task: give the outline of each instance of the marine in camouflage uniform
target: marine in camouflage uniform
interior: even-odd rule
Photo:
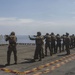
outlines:
[[[43,45],[43,39],[44,39],[42,35],[41,37],[41,32],[37,32],[37,36],[35,38],[31,38],[29,35],[30,40],[35,40],[36,42],[36,47],[34,57],[34,62],[38,57],[39,55],[39,61],[43,60],[42,59],[42,51],[43,47],[42,49]]]
[[[62,43],[63,41],[62,46],[62,51],[65,51],[65,41],[66,35],[63,34],[62,39]]]
[[[71,39],[70,44],[70,45],[71,50],[74,46],[74,35],[71,35],[70,38]]]
[[[57,44],[56,46],[57,52],[59,47],[59,54],[61,51],[61,38],[59,34],[56,35],[56,40]]]
[[[51,33],[51,47],[52,53],[56,54],[57,53],[55,45],[56,38],[54,34],[55,33]]]
[[[70,40],[69,33],[66,33],[65,43],[67,55],[71,54],[70,53],[70,47],[69,49],[70,45]]]
[[[47,48],[49,48],[50,54],[52,57],[52,52],[50,43],[51,41],[51,37],[48,32],[47,34],[46,32],[45,39],[45,56],[47,56]]]
[[[74,36],[74,49],[75,47],[75,34]]]
[[[74,48],[74,34],[72,34],[72,48]]]
[[[6,37],[6,41],[9,41],[9,44],[7,54],[7,62],[6,66],[10,65],[10,60],[11,54],[13,51],[14,57],[14,59],[15,63],[13,64],[17,64],[17,56],[16,43],[17,39],[15,35],[15,32],[11,32],[10,36],[7,35]]]
[[[44,58],[44,47],[43,49],[44,43],[44,36],[40,36],[43,38],[42,43],[43,41],[41,53],[42,58]],[[38,55],[36,56],[35,54],[35,59],[38,59]],[[34,35],[34,37],[37,37],[37,35]]]

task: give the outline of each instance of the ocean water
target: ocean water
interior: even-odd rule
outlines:
[[[17,43],[35,43],[35,41],[34,40],[30,40],[28,35],[17,35]],[[33,37],[32,35],[31,37]]]
[[[17,43],[35,43],[35,40],[30,40],[28,35],[16,35],[17,39]],[[7,41],[6,43],[5,38],[3,35],[0,35],[0,44],[8,44],[10,42]],[[31,37],[33,37],[32,34]],[[61,43],[63,43],[62,40]]]
[[[16,35],[17,39],[17,43],[35,43],[35,41],[34,40],[30,40],[28,35]],[[0,44],[8,44],[8,40],[6,43],[4,35],[0,35]],[[31,37],[33,37],[32,35]]]

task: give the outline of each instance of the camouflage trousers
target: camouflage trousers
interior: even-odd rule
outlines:
[[[45,56],[47,56],[47,48],[49,48],[50,54],[52,57],[52,52],[51,45],[46,43],[45,46]]]
[[[38,45],[37,44],[34,55],[34,59],[38,59],[38,55],[39,56],[39,60],[43,59],[42,58],[42,46]]]
[[[16,46],[10,46],[8,47],[7,56],[7,63],[10,64],[10,59],[12,51],[14,55],[14,60],[16,64],[17,62],[17,53]]]
[[[67,54],[70,54],[70,49],[68,44],[66,44],[66,50]]]

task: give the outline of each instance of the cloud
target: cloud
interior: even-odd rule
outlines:
[[[13,17],[7,18],[1,17],[0,20],[0,25],[2,25],[6,26],[4,25],[8,26],[12,26],[16,25],[21,26],[23,25],[28,26],[26,25],[31,26],[45,26],[43,25],[50,26],[63,26],[61,25],[66,26],[74,25],[75,23],[75,21],[70,19],[68,20],[69,19],[65,20],[66,19],[62,20],[47,20],[49,21],[45,20],[47,21],[43,20],[36,20],[32,19],[18,18]],[[73,18],[75,18],[74,16]]]
[[[0,25],[18,25],[30,23],[34,22],[34,20],[30,19],[22,19],[16,18],[10,17],[12,18],[7,18],[1,17],[0,20]]]
[[[30,23],[35,21],[31,19],[30,19],[20,19],[18,20],[22,23]]]
[[[18,34],[36,34],[37,31],[41,31],[44,35],[46,32],[52,33],[50,32],[60,33],[69,32],[67,31],[72,32],[74,31],[75,24],[75,21],[73,20],[67,20],[69,19],[65,20],[66,19],[62,20],[47,20],[49,21],[45,20],[38,20],[30,19],[20,18],[16,18],[10,17],[12,18],[0,18],[0,31],[2,34],[9,33],[9,32],[14,31]],[[3,31],[4,28],[5,31]]]
[[[17,19],[13,17],[9,18],[0,17],[0,21],[12,21]]]

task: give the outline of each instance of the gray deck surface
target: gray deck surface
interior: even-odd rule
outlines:
[[[12,64],[14,63],[14,57],[12,52],[11,59],[11,65],[9,66],[4,66],[7,62],[6,63],[7,55],[7,50],[8,46],[0,46],[0,68],[5,68],[13,70],[17,70],[22,72],[25,71],[30,70],[37,67],[41,65],[45,65],[45,64],[49,63],[58,59],[58,60],[63,57],[65,57],[62,55],[66,54],[66,52],[58,53],[52,56],[49,55],[49,50],[48,52],[48,56],[43,59],[41,60],[43,61],[29,62],[30,59],[33,59],[35,49],[35,45],[17,45],[17,50],[18,64],[16,65]],[[75,60],[71,60],[71,61],[63,65],[62,65],[58,68],[57,68],[51,72],[40,74],[41,75],[75,75]],[[47,69],[50,69],[51,66],[47,67],[37,71],[38,72],[27,74],[28,75],[40,75],[36,73],[41,72],[42,72]],[[17,75],[19,74],[8,73],[0,70],[0,75]],[[75,49],[71,49],[71,54],[75,53]]]

